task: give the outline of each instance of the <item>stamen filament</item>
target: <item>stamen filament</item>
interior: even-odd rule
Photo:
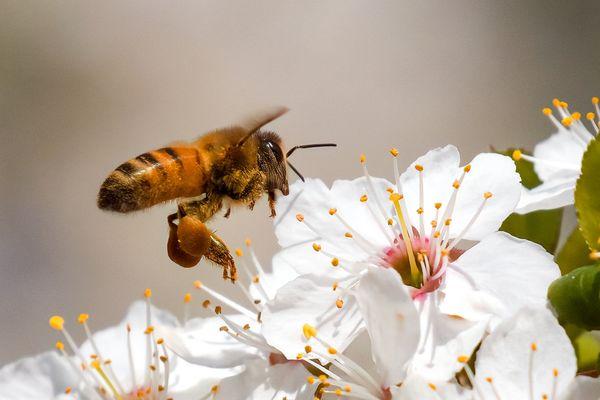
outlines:
[[[100,363],[98,360],[94,360],[91,365],[102,378],[109,388],[117,400],[122,400],[121,396],[109,378],[103,370],[100,365]]]
[[[131,327],[128,323],[126,328],[127,332],[127,343],[128,357],[129,365],[131,373],[132,381],[132,388],[135,388],[137,383],[136,373],[134,365],[134,361],[132,348],[131,341]]]
[[[475,213],[467,224],[460,233],[450,244],[450,245],[445,249],[449,251],[453,249],[463,238],[467,234],[469,230],[474,224],[477,219],[481,213],[486,203],[492,195],[488,191],[484,195],[484,199]]]
[[[245,315],[253,320],[257,318],[257,314],[251,311],[225,296],[217,292],[203,284],[202,282],[198,280],[194,282],[194,286],[198,289],[202,290],[209,295],[239,312]]]
[[[394,205],[397,214],[399,218],[402,231],[402,235],[406,248],[410,266],[411,272],[411,277],[413,284],[418,285],[419,273],[418,267],[417,267],[414,254],[413,252],[411,240],[408,234],[408,231],[404,217],[400,207],[399,201],[401,196],[397,193],[393,193],[390,197]]]

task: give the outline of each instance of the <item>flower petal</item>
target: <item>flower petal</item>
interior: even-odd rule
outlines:
[[[553,385],[556,385],[556,395],[551,398],[560,398],[576,374],[576,360],[574,350],[566,333],[549,310],[541,307],[526,307],[498,327],[483,343],[479,351],[475,365],[477,373],[476,380],[477,387],[484,393],[484,397],[495,398],[492,386],[485,378],[492,378],[492,384],[502,399],[522,399],[526,398],[541,399],[543,394],[550,395],[553,391]],[[530,390],[534,391],[531,397]]]
[[[201,399],[210,394],[213,386],[218,384],[224,379],[238,374],[245,370],[243,366],[232,368],[210,368],[191,364],[180,358],[172,357],[170,361],[173,365],[169,377],[169,383],[168,394],[178,400],[196,400]]]
[[[79,377],[73,370],[65,359],[59,356],[55,351],[48,352],[32,357],[21,359],[0,369],[0,398],[5,399],[37,399],[44,400],[56,399],[59,395],[64,393],[67,386],[75,387],[79,381]]]
[[[361,280],[355,295],[370,337],[373,358],[381,378],[383,387],[390,387],[402,381],[405,376],[405,366],[415,352],[419,339],[419,333],[418,314],[406,287],[395,270],[385,268],[372,268]]]
[[[586,146],[581,143],[581,140],[576,137],[574,133],[570,132],[565,129],[561,129],[543,141],[538,143],[534,148],[533,155],[538,158],[547,161],[553,161],[557,163],[557,166],[550,165],[547,163],[534,163],[534,167],[535,171],[539,177],[544,182],[551,179],[551,177],[562,170],[560,164],[572,164],[575,168],[580,165]]]
[[[560,276],[560,271],[552,256],[537,244],[517,238],[503,232],[498,232],[488,236],[463,254],[448,268],[445,283],[442,289],[444,296],[440,305],[442,312],[451,315],[457,315],[470,320],[480,320],[491,314],[501,318],[508,317],[524,306],[544,306],[546,302],[546,294],[549,284]]]
[[[523,187],[520,200],[515,212],[521,214],[525,214],[534,211],[551,209],[563,207],[574,203],[574,191],[579,173],[574,173],[570,171],[561,171],[553,175],[540,185],[532,189],[527,189]]]
[[[185,327],[164,327],[158,328],[157,333],[164,338],[168,348],[180,357],[190,363],[213,368],[230,368],[243,365],[246,360],[266,356],[256,348],[242,343],[234,339],[227,333],[219,329],[226,324],[218,317],[195,318],[188,321]],[[242,326],[250,321],[245,315],[227,315],[232,321]]]
[[[593,378],[585,376],[577,376],[571,383],[563,400],[596,400],[600,399],[600,378]]]
[[[319,336],[340,351],[344,350],[353,340],[363,327],[362,320],[355,299],[344,293],[343,288],[347,283],[341,282],[339,288],[334,291],[332,287],[335,280],[329,277],[310,275],[303,275],[282,287],[273,300],[266,304],[261,315],[262,325],[262,333],[269,344],[279,350],[289,359],[295,359],[298,353],[303,353],[308,340],[303,336],[303,325],[309,324],[317,328]],[[317,342],[311,340],[311,345],[315,351],[326,353],[327,349]],[[341,298],[343,302],[341,309],[336,306],[336,301]]]
[[[393,399],[412,400],[463,400],[472,399],[472,391],[461,387],[455,384],[442,382],[432,381],[416,374],[412,374],[404,381],[401,387],[397,387],[392,390]]]
[[[294,361],[271,366],[261,359],[247,363],[244,373],[224,379],[219,386],[215,399],[240,400],[286,399],[291,400],[313,400],[315,388],[308,386],[306,378],[309,374],[302,364]]]

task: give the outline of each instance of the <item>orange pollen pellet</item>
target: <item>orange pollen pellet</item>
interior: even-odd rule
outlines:
[[[423,170],[424,169],[422,165],[417,164],[416,166],[415,164],[415,168],[418,172],[422,172]]]
[[[368,196],[365,194],[361,196],[360,199],[361,202],[366,202],[368,200]]]
[[[335,267],[337,267],[339,264],[339,259],[334,257],[331,261],[331,265]]]
[[[300,222],[302,222],[304,220],[304,216],[303,215],[299,213],[299,214],[296,215],[296,219]]]
[[[329,212],[329,214],[333,216],[334,215],[336,214],[337,210],[336,208],[330,208],[328,212]]]
[[[349,232],[347,232],[343,235],[348,238],[352,238],[354,236]]]
[[[315,243],[314,242],[312,246],[314,250],[318,252],[319,251],[321,250],[321,246],[319,244]]]
[[[336,306],[339,310],[340,309],[342,308],[344,303],[342,299],[337,299],[336,302]]]

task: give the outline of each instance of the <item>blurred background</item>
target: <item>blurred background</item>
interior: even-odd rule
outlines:
[[[192,289],[191,281],[200,279],[223,291],[231,291],[230,285],[221,281],[219,270],[204,263],[188,271],[173,264],[166,255],[167,215],[175,209],[173,203],[128,216],[100,212],[94,203],[100,183],[113,168],[128,158],[176,140],[189,140],[207,130],[224,125],[264,105],[285,104],[293,111],[271,125],[290,145],[323,141],[336,141],[340,148],[308,151],[296,154],[294,164],[307,176],[331,180],[359,176],[358,154],[365,152],[373,175],[392,177],[389,147],[400,149],[402,167],[432,147],[453,143],[460,147],[465,161],[490,147],[531,146],[553,132],[549,122],[539,111],[557,96],[581,111],[589,111],[591,96],[600,94],[600,1],[479,2],[473,1],[229,1],[2,1],[0,6],[0,343],[0,364],[51,348],[57,336],[46,325],[49,315],[60,312],[72,326],[79,312],[91,313],[91,327],[100,328],[119,321],[130,301],[140,298],[145,287],[153,288],[155,302],[181,315],[184,293]],[[235,249],[246,237],[251,237],[264,264],[278,248],[264,201],[252,211],[238,209],[227,222],[220,217],[210,224]]]

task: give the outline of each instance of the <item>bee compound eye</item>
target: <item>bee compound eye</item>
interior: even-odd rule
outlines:
[[[278,162],[281,162],[283,159],[283,153],[279,145],[271,141],[266,141],[266,145],[271,151],[275,157]]]

